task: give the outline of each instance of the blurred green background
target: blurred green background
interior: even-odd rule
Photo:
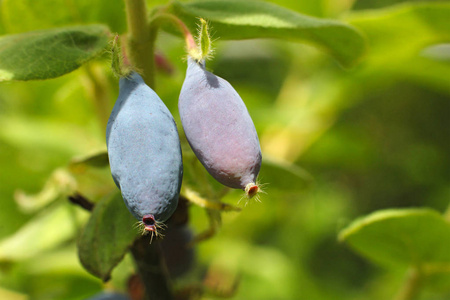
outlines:
[[[383,208],[406,207],[429,207],[445,213],[450,199],[450,21],[430,10],[414,9],[417,1],[285,0],[272,2],[305,14],[342,20],[353,25],[365,35],[369,46],[366,56],[353,69],[343,69],[330,56],[313,46],[276,40],[222,41],[218,35],[215,43],[216,53],[207,67],[231,83],[244,99],[259,134],[264,160],[259,179],[265,186],[260,203],[250,203],[239,213],[225,213],[221,230],[211,239],[197,246],[197,270],[219,271],[226,286],[236,276],[241,283],[231,299],[391,299],[405,279],[406,269],[388,269],[368,262],[337,241],[337,232],[357,217]],[[84,170],[74,175],[65,168],[72,159],[106,150],[104,133],[92,96],[92,77],[100,81],[109,89],[111,109],[118,94],[117,79],[112,77],[106,52],[103,58],[60,78],[44,81],[0,83],[0,299],[84,299],[106,287],[100,281],[84,271],[78,261],[75,240],[89,214],[67,203],[67,191],[77,188],[95,200],[115,188],[107,169]],[[85,0],[2,0],[0,4],[0,34],[6,34],[80,23],[107,23],[113,32],[123,33],[127,30],[123,1]],[[157,42],[157,51],[164,54],[173,66],[173,74],[158,73],[156,89],[180,125],[177,107],[177,99],[185,73],[184,48],[182,39],[161,32]],[[131,261],[127,258],[116,270],[106,288],[123,291],[127,277],[132,271]],[[209,225],[204,212],[200,207],[190,206],[190,227],[197,234]],[[430,285],[424,288],[421,299],[450,299],[450,285]],[[243,194],[238,190],[225,196],[224,202],[236,205]],[[195,271],[177,284],[183,285],[198,280]],[[148,1],[152,5],[165,1]],[[216,299],[212,294],[203,299]]]

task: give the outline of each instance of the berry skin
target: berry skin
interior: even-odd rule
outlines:
[[[111,114],[107,125],[106,138],[108,153],[112,176],[116,184],[121,191],[125,203],[129,210],[138,220],[143,222],[147,231],[155,231],[157,223],[166,221],[176,209],[181,186],[183,170],[181,148],[175,121],[167,108],[155,92],[145,84],[141,76],[133,72],[128,78],[121,78],[119,84],[119,95]]]
[[[225,80],[205,70],[204,63],[198,62],[189,56],[186,77],[181,90],[178,103],[181,120],[188,142],[199,160],[211,175],[219,182],[229,187],[244,190],[248,189],[250,193],[246,193],[249,197],[253,196],[259,189],[255,182],[261,166],[261,153],[258,136],[252,120],[242,99],[231,85]]]

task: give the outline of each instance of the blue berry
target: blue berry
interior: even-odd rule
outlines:
[[[134,72],[127,78],[121,78],[119,85],[119,95],[109,119],[106,132],[106,139],[112,176],[116,184],[121,191],[125,203],[129,210],[138,220],[143,222],[147,230],[155,232],[155,223],[166,221],[176,209],[182,180],[182,157],[180,143],[175,121],[167,108],[156,93],[146,85],[140,75]]]

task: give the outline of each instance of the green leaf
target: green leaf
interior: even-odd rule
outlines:
[[[36,31],[0,37],[0,81],[11,80],[23,80],[46,79],[57,77],[70,72],[76,69],[86,62],[100,54],[104,50],[108,43],[108,28],[102,25],[90,25],[84,26],[70,27]]]
[[[42,213],[38,214],[13,235],[5,239],[0,242],[0,260],[20,260],[30,258],[40,253],[54,248],[71,239],[76,232],[77,228],[75,223],[82,219],[86,216],[82,214],[75,214],[72,206],[67,202],[48,210],[42,211]]]
[[[450,3],[446,2],[435,2],[431,3],[405,3],[382,9],[353,12],[345,19],[365,33],[368,39],[371,50],[369,57],[375,60],[384,62],[391,61],[396,63],[406,61],[412,56],[416,56],[420,50],[429,45],[444,42],[450,41],[450,24],[449,20],[450,10]],[[392,68],[396,68],[395,64]]]
[[[299,191],[303,190],[312,184],[314,179],[305,169],[291,162],[278,159],[264,153],[263,157],[261,170],[257,180],[262,184],[263,192],[266,187],[263,185],[268,184],[267,189],[275,188],[285,191],[283,192]]]
[[[441,264],[448,265],[450,261],[450,224],[436,211],[429,209],[392,209],[388,210],[379,211],[357,220],[340,232],[339,239],[345,242],[357,252],[376,262],[389,266],[427,265],[434,266]]]
[[[123,33],[126,29],[125,6],[123,1],[97,0],[78,0],[74,1],[46,0],[1,0],[0,18],[7,33],[19,33],[34,30],[38,30],[63,26],[70,24],[106,24],[115,32]]]
[[[113,269],[122,259],[138,235],[134,227],[136,220],[128,211],[122,199],[120,193],[115,193],[111,196],[106,197],[96,205],[89,220],[78,241],[78,249],[80,261],[87,271],[100,278],[104,281],[108,280]]]
[[[182,3],[175,1],[169,6],[169,11],[179,17],[194,33],[196,28],[199,17],[207,20],[211,25],[212,31],[216,37],[222,40],[233,39],[276,38],[311,43],[316,45],[328,52],[344,65],[351,65],[357,62],[365,51],[365,41],[359,32],[351,26],[337,20],[321,19],[304,15],[276,5],[261,1],[225,0],[227,1],[207,1]]]
[[[17,33],[35,30],[39,30],[54,27],[62,26],[79,21],[74,18],[78,12],[76,8],[72,6],[69,10],[67,4],[56,0],[42,0],[38,1],[28,0],[2,0],[0,13],[2,21],[7,33]]]

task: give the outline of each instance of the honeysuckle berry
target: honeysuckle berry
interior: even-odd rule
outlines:
[[[130,212],[144,225],[144,229],[148,231],[155,231],[158,223],[166,221],[176,209],[182,180],[182,156],[179,138],[175,122],[171,114],[159,97],[150,87],[146,85],[140,75],[134,72],[130,76],[121,78],[119,84],[119,95],[111,114],[107,125],[106,138],[108,153],[112,176],[116,184],[121,191],[125,203]]]
[[[213,74],[205,69],[204,62],[198,61],[192,57],[188,57],[188,65],[185,79],[180,93],[178,106],[182,124],[186,137],[194,153],[206,169],[216,180],[225,185],[232,188],[245,190],[249,197],[255,196],[259,189],[256,181],[261,165],[261,153],[258,136],[252,120],[242,99],[228,81]]]

